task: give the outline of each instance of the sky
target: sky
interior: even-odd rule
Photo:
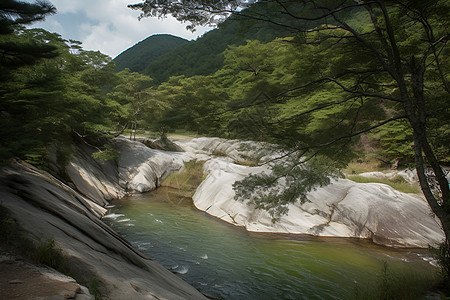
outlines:
[[[209,27],[200,27],[194,32],[185,29],[187,24],[179,22],[170,16],[164,19],[152,18],[145,18],[139,21],[138,19],[139,11],[129,9],[126,5],[142,2],[138,0],[48,0],[57,8],[57,13],[51,16],[47,16],[45,21],[37,22],[30,27],[43,28],[48,31],[59,33],[63,38],[81,41],[83,49],[99,51],[112,57],[113,58],[130,47],[149,36],[156,34],[170,34],[190,40],[195,39],[213,28]],[[35,2],[30,0],[26,2]]]

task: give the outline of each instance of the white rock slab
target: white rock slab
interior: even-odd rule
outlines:
[[[194,204],[197,208],[232,224],[244,227],[247,231],[316,235],[314,236],[335,237],[371,238],[375,243],[393,247],[416,247],[425,248],[431,245],[435,246],[443,240],[444,236],[439,220],[433,215],[425,199],[420,195],[402,193],[384,184],[372,183],[358,183],[345,179],[334,180],[330,185],[317,189],[309,193],[308,197],[310,201],[302,204],[298,202],[290,205],[288,214],[281,217],[279,222],[273,223],[270,215],[265,211],[256,209],[252,206],[234,199],[235,194],[232,188],[233,183],[242,179],[250,173],[267,172],[267,167],[249,167],[235,164],[227,157],[216,157],[207,161],[204,166],[204,170],[207,175],[206,179],[201,183],[193,197]],[[187,152],[196,153],[203,151],[207,153],[212,153],[208,147],[225,149],[235,157],[240,156],[234,152],[236,148],[229,143],[240,143],[236,141],[227,141],[224,147],[220,148],[221,139],[213,138],[192,139],[182,145]],[[411,172],[400,175],[412,177]]]

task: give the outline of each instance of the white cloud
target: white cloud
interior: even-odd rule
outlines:
[[[137,18],[140,12],[128,9],[127,4],[133,3],[133,0],[79,0],[75,1],[61,0],[49,0],[54,4],[58,11],[55,17],[49,17],[45,23],[36,25],[61,34],[66,38],[74,38],[80,40],[83,44],[83,48],[90,50],[98,50],[113,57],[142,40],[151,35],[165,33],[174,35],[189,39],[194,39],[210,29],[209,27],[205,28],[199,28],[193,33],[185,29],[186,25],[179,22],[170,16],[164,19],[150,18],[145,18],[140,21]],[[58,22],[57,17],[63,18],[66,14],[66,22]],[[69,22],[69,14],[72,14],[70,18],[70,24],[64,24]]]
[[[47,23],[47,30],[51,32],[56,32],[63,36],[67,33],[66,32],[62,25],[58,21],[53,19],[54,20],[49,20]]]
[[[86,5],[86,1],[82,1],[80,0],[76,1],[58,0],[51,0],[50,2],[56,7],[57,11],[58,14],[71,13],[75,13],[82,10]]]

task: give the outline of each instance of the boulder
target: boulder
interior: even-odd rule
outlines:
[[[186,158],[182,153],[162,151],[149,148],[142,143],[119,138],[114,140],[113,146],[120,154],[117,163],[119,182],[120,186],[127,191],[140,193],[152,190],[159,186],[167,176],[184,168],[184,162]]]
[[[403,178],[407,183],[412,184],[418,184],[419,182],[416,170],[409,169],[405,169],[403,170],[398,170],[400,171],[395,170],[387,172],[381,172],[377,171],[371,172],[367,172],[358,174],[358,176],[364,176],[362,177],[381,179],[394,180],[399,176]]]
[[[5,259],[0,256],[0,288],[2,295],[11,299],[29,299],[32,297],[35,299],[63,299],[90,300],[94,298],[86,287],[79,284],[72,278],[50,268],[43,266],[36,266],[26,262],[20,257],[16,257]]]
[[[113,161],[108,161],[104,162],[94,159],[91,155],[98,150],[85,145],[80,145],[74,149],[74,152],[70,161],[65,167],[65,173],[69,181],[78,191],[98,204],[102,206],[107,205],[110,200],[123,197],[126,194],[124,189],[118,185],[119,179],[118,181],[117,164]]]
[[[230,140],[213,137],[203,137],[187,140],[179,140],[177,141],[186,152],[193,155],[198,159],[206,160],[212,157],[221,157],[222,159],[241,164],[251,164],[256,161],[257,162],[265,161],[273,157],[273,152],[269,144],[259,143],[250,141]]]

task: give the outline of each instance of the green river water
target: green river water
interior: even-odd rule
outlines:
[[[377,246],[369,241],[337,238],[316,238],[307,236],[251,233],[210,216],[196,209],[189,198],[172,197],[169,188],[161,187],[155,191],[114,201],[105,221],[144,254],[154,259],[208,296],[218,299],[353,299],[366,290],[368,285],[375,285],[380,282],[383,265],[387,262],[390,270],[404,274],[419,274],[430,277],[435,276],[436,269],[427,262],[430,258],[427,250],[399,250]]]

